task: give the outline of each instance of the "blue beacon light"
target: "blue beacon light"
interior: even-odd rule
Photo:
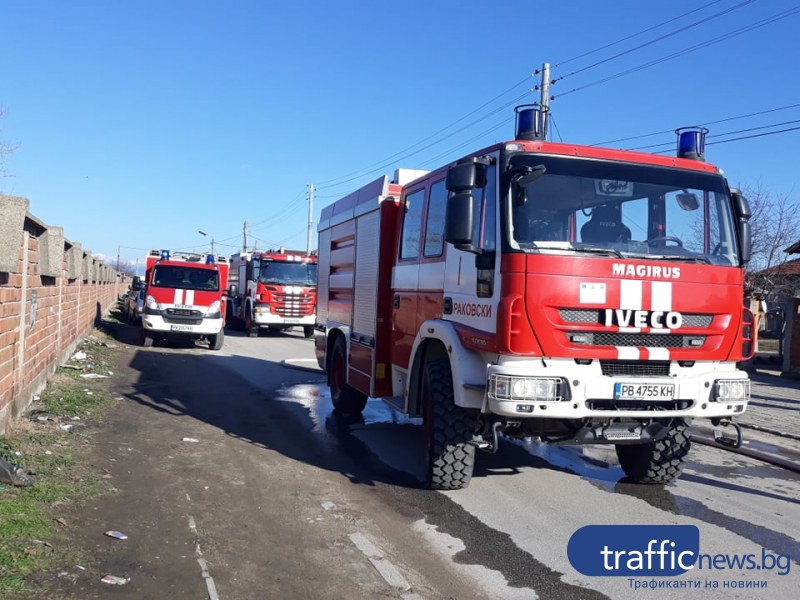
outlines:
[[[168,260],[170,256],[169,250],[163,249],[161,251],[161,260]]]
[[[520,105],[514,108],[516,115],[516,124],[515,139],[520,140],[544,140],[543,125],[543,111],[538,105]]]
[[[214,256],[210,254],[206,256],[205,264],[212,265],[214,264]]]
[[[677,157],[695,160],[704,160],[704,154],[705,138],[709,131],[706,127],[694,126],[676,129],[675,132],[678,138],[677,143]]]

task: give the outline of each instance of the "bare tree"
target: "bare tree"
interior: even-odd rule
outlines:
[[[800,202],[791,198],[792,194],[776,195],[767,190],[760,183],[755,186],[745,187],[743,193],[748,198],[753,215],[750,220],[752,233],[752,257],[746,271],[746,283],[749,292],[766,300],[778,302],[793,295],[797,286],[796,277],[787,276],[781,267],[793,258],[783,250],[800,239]]]

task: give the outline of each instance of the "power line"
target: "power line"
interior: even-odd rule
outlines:
[[[319,189],[352,181],[361,174],[365,175],[374,172],[371,168],[396,158],[403,154],[432,139],[487,107],[521,85],[527,82],[531,79],[532,75],[528,75],[507,89],[455,121],[406,148],[381,160],[357,170],[335,178],[318,182],[317,189]],[[442,139],[446,139],[462,130],[463,128],[444,138]],[[346,178],[352,178],[338,183],[333,183]],[[379,170],[384,167],[378,167]],[[426,146],[423,150],[430,146]]]
[[[672,18],[668,20],[642,30],[636,33],[632,34],[610,43],[599,47],[558,63],[552,67],[557,68],[566,64],[609,48],[659,28],[663,26],[705,9],[723,0],[715,0],[700,7]]]
[[[789,105],[750,113],[712,121],[703,122],[699,125],[707,126],[760,115],[800,107],[799,103]],[[674,132],[674,128],[650,133],[649,133],[590,144],[593,146],[605,146],[610,144],[660,135]]]
[[[453,132],[434,141],[416,150],[389,162],[385,162],[378,167],[374,169],[364,172],[359,175],[328,185],[318,185],[316,189],[320,190],[333,188],[353,181],[374,173],[381,172],[395,163],[400,160],[404,160],[420,153],[450,138],[501,111],[502,111],[526,98],[528,94],[526,93],[515,98],[501,106],[467,124]]]
[[[755,131],[759,131],[776,127],[798,123],[800,123],[800,119],[797,119],[773,124],[730,131],[706,136],[706,139],[711,139]],[[674,144],[671,142],[668,143],[661,143],[631,148],[628,150],[641,150],[655,148]],[[707,145],[713,143],[707,141]]]
[[[640,71],[662,63],[733,38],[772,23],[792,16],[800,11],[800,4],[796,6],[756,22],[679,51],[631,68],[562,93],[558,97],[568,95]]]
[[[724,15],[739,9],[756,1],[757,0],[745,0],[738,4],[699,20],[662,35],[654,39],[594,63],[553,80],[554,83],[609,62],[637,51],[674,36]]]
[[[766,137],[779,134],[800,130],[800,126],[779,130],[766,132],[721,140],[717,140],[706,142],[705,146],[715,145],[738,141],[756,138]],[[665,154],[671,151],[669,148],[664,150],[651,151],[652,154]],[[724,134],[719,134],[720,136],[729,135],[732,133],[728,133]],[[659,144],[659,146],[666,146],[671,144]]]

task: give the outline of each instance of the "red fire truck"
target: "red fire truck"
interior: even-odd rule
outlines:
[[[165,339],[178,337],[205,338],[212,350],[221,350],[224,338],[225,293],[228,275],[228,261],[224,256],[151,250],[146,257],[146,296],[142,315],[141,342],[142,346],[151,346],[155,338]]]
[[[370,397],[382,398],[401,412],[422,417],[426,442],[428,484],[435,489],[459,489],[469,484],[476,448],[495,451],[499,436],[530,437],[556,444],[613,444],[625,475],[640,483],[664,483],[678,476],[690,445],[688,428],[693,418],[709,418],[722,442],[741,443],[741,433],[727,437],[722,429],[746,409],[750,393],[748,376],[736,363],[752,356],[754,345],[753,315],[743,306],[743,267],[750,255],[750,208],[741,194],[730,188],[720,169],[703,161],[704,129],[679,130],[679,156],[672,157],[544,141],[537,109],[518,106],[516,139],[484,149],[412,181],[378,179],[323,209],[319,225],[319,289],[317,357],[328,378],[335,410],[357,414]]]
[[[317,296],[317,256],[281,248],[272,251],[240,253],[231,256],[231,287],[229,296],[231,324],[244,328],[248,335],[256,337],[262,327],[275,331],[281,331],[296,327],[302,327],[305,337],[310,338],[314,331]]]

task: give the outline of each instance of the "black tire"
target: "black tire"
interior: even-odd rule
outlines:
[[[154,339],[152,335],[147,333],[145,329],[141,327],[140,334],[140,343],[142,347],[153,347]]]
[[[218,351],[222,349],[224,341],[224,328],[222,328],[218,334],[209,336],[208,335],[209,347],[211,350]]]
[[[244,323],[244,329],[246,333],[249,337],[258,337],[259,333],[259,326],[255,322],[252,315],[252,311],[247,311]]]
[[[691,447],[691,443],[688,425],[683,421],[677,421],[670,425],[667,436],[659,441],[636,445],[616,445],[616,452],[621,466],[627,477],[634,482],[644,484],[665,484],[677,478],[681,473],[684,461]]]
[[[469,412],[455,404],[451,366],[447,359],[437,359],[427,363],[424,374],[422,394],[423,410],[423,425],[426,439],[427,483],[431,489],[450,490],[462,489],[469,485],[473,471],[475,455],[475,446],[470,443],[474,437],[474,418]]]
[[[334,343],[329,364],[329,383],[333,407],[340,413],[346,415],[360,414],[366,406],[367,400],[366,395],[350,386],[347,382],[347,365],[348,365],[345,339],[340,335]]]
[[[311,338],[314,334],[314,327],[312,326],[304,326],[303,329],[303,333],[305,338]]]

